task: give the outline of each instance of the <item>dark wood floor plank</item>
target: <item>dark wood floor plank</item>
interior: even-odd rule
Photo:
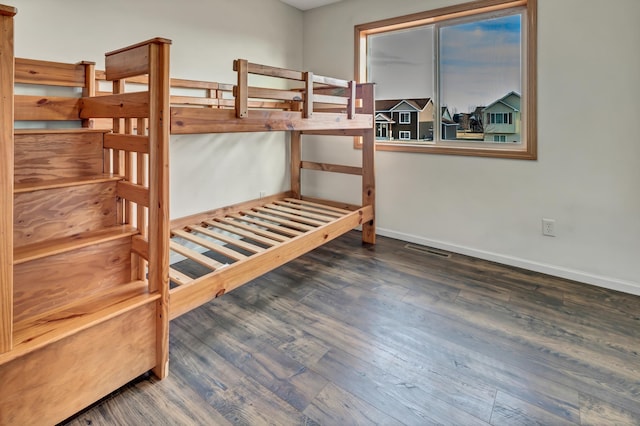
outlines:
[[[214,333],[210,333],[206,320],[191,326],[188,332],[201,341],[218,354],[228,363],[266,388],[284,401],[300,411],[304,410],[309,403],[328,383],[325,379],[264,341],[259,334],[247,340],[236,339],[234,333],[222,328],[217,328]],[[214,311],[208,311],[209,317],[228,317],[227,313],[218,309]],[[228,318],[230,322],[238,322],[232,318]],[[250,318],[243,323],[251,323]]]
[[[372,315],[378,319],[376,327],[372,328],[367,321],[362,322],[360,317],[344,314],[339,301],[346,300],[346,304],[357,306],[357,299],[349,299],[343,294],[333,299],[328,295],[316,303],[309,302],[315,297],[313,293],[303,301],[316,310],[321,306],[331,310],[331,315],[341,322],[356,324],[361,330],[374,334],[370,339],[379,342],[384,342],[386,347],[396,347],[401,352],[411,354],[409,358],[418,360],[429,368],[436,369],[446,375],[452,384],[457,382],[456,378],[463,374],[466,380],[474,382],[472,372],[461,368],[451,371],[449,365],[463,366],[469,364],[456,358],[461,354],[467,354],[473,359],[477,359],[481,356],[474,351],[459,345],[450,350],[446,340],[457,336],[446,332],[434,338],[429,338],[429,333],[437,332],[444,324],[450,326],[451,320],[431,316],[422,316],[428,313],[421,312],[411,315],[412,309],[400,306],[397,310],[404,310],[404,316],[400,316],[402,323],[388,321],[386,327],[382,316]],[[526,395],[539,402],[540,405],[569,418],[578,418],[577,405],[577,392],[556,386],[553,382],[537,380],[539,375],[520,371],[519,375],[509,372],[512,367],[507,364],[504,368],[505,373],[499,376],[499,380],[489,380],[481,374],[474,375],[477,379],[497,386],[516,386]],[[485,357],[484,365],[476,361],[473,372],[493,372],[493,364],[497,362],[494,356]],[[376,312],[377,304],[366,301],[367,307]],[[528,385],[532,381],[539,381],[539,387],[533,389]],[[550,397],[540,398],[551,387]],[[411,329],[409,333],[403,331],[403,324]],[[438,360],[440,364],[430,363],[434,358]],[[387,306],[385,310],[394,311]],[[557,392],[553,392],[554,388],[559,388]],[[442,352],[445,347],[449,350]],[[422,357],[423,353],[429,357]],[[477,333],[475,330],[468,333]],[[412,335],[418,338],[412,339]],[[524,358],[522,362],[528,362]]]
[[[329,383],[323,391],[319,393],[309,406],[304,410],[304,414],[321,424],[326,425],[401,425],[405,424],[387,415],[371,405],[352,395],[336,385]]]
[[[331,350],[312,368],[329,379],[333,383],[350,393],[376,407],[381,411],[405,424],[445,424],[484,425],[488,424],[480,419],[435,397],[431,389],[427,391],[418,383],[400,379],[368,363],[337,350]]]
[[[613,404],[608,403],[586,394],[580,394],[580,400],[581,406],[580,411],[582,425],[598,426],[607,424],[619,426],[636,426],[640,424],[640,417],[637,413],[633,413],[623,409]]]
[[[453,376],[445,377],[440,367],[431,365],[427,366],[421,365],[417,369],[415,365],[402,361],[398,352],[393,349],[370,344],[376,340],[362,335],[361,331],[349,328],[327,316],[313,310],[309,311],[296,307],[295,302],[284,298],[270,299],[265,296],[254,302],[258,304],[261,310],[269,311],[269,317],[282,319],[292,324],[296,324],[312,335],[327,343],[321,347],[331,345],[336,346],[347,352],[364,359],[371,358],[372,353],[376,354],[375,360],[380,362],[381,367],[391,371],[400,377],[404,376],[406,380],[412,379],[421,380],[434,392],[447,389],[439,394],[452,403],[482,418],[489,417],[495,391],[488,387],[475,384],[471,379],[462,384]],[[236,308],[240,311],[247,308],[246,303],[241,300],[237,300]],[[298,344],[294,341],[288,344],[294,347]],[[305,313],[303,317],[301,312]]]
[[[455,254],[443,257],[405,248],[406,242],[380,237],[376,246],[361,245],[359,232],[351,232],[171,322],[170,376],[161,382],[148,378],[138,379],[66,423],[71,424],[258,424],[487,424],[607,424],[640,425],[640,361],[637,348],[640,319],[640,298],[563,279]],[[172,266],[190,276],[199,276],[198,265],[187,261]]]
[[[565,426],[572,425],[573,423],[553,415],[548,412],[510,395],[504,392],[498,392],[493,413],[491,420],[491,424],[495,426],[514,426],[537,425],[544,426],[548,425],[561,426]]]

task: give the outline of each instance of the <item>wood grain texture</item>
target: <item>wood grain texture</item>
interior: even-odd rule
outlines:
[[[14,167],[13,163],[14,151],[13,135],[14,121],[13,93],[14,67],[14,27],[13,16],[17,11],[13,8],[3,5],[0,16],[0,354],[12,348],[12,295],[13,273],[12,267],[13,259],[13,199]]]
[[[407,249],[402,241],[379,237],[375,246],[360,245],[361,234],[353,231],[219,298],[174,320],[171,328],[172,374],[165,380],[185,387],[178,395],[173,390],[155,393],[153,406],[167,406],[145,420],[152,424],[181,415],[187,402],[196,414],[212,408],[228,422],[239,424],[266,422],[271,414],[282,424],[503,424],[636,425],[640,423],[637,333],[640,305],[638,297],[454,254],[447,258]],[[72,420],[72,424],[83,421],[123,423],[141,411],[148,412],[142,402],[147,392],[138,383]],[[173,265],[186,274],[197,269],[187,261]]]
[[[45,181],[84,176],[101,175],[103,170],[102,133],[92,132],[74,132],[64,133],[56,132],[46,133],[17,133],[15,137],[15,183],[24,183]]]
[[[246,117],[236,118],[235,110],[182,107],[171,107],[171,134],[225,133],[230,132],[255,132],[276,131],[340,129],[356,129],[373,128],[373,119],[371,115],[358,114],[352,119],[348,119],[346,114],[317,112],[313,114],[313,118],[309,119],[302,118],[302,112],[288,111],[248,110]]]
[[[14,98],[15,112],[15,120],[30,121],[68,121],[80,119],[80,112],[81,98],[48,96],[48,97],[28,95],[16,95]]]
[[[90,98],[82,98],[79,102],[79,118],[85,119],[98,118],[131,118],[148,117],[150,108],[149,101],[149,92],[132,92],[126,93],[101,96]]]
[[[19,264],[54,255],[59,254],[100,243],[120,239],[124,237],[129,237],[138,234],[139,230],[127,225],[120,225],[85,233],[80,233],[60,239],[51,239],[30,245],[18,247],[14,249],[14,265]]]
[[[125,234],[121,239],[98,244],[16,265],[14,273],[14,321],[20,321],[47,311],[51,311],[70,302],[107,291],[113,287],[130,281],[131,254],[131,237]]]
[[[115,209],[116,205],[116,182],[105,182],[75,187],[68,187],[16,194],[14,202],[14,243],[16,247],[31,244],[49,239],[67,237],[78,233],[92,231],[116,225]]]
[[[103,323],[35,352],[0,366],[0,380],[3,384],[0,388],[0,424],[55,424],[102,397],[150,369],[155,362],[155,333],[154,324],[155,306],[152,302],[138,309]]]
[[[148,117],[149,155],[149,183],[148,234],[149,247],[148,278],[150,291],[160,295],[156,311],[156,363],[152,372],[159,378],[165,378],[168,372],[169,304],[169,243],[170,237],[169,186],[170,92],[170,44],[169,40],[155,39],[149,43],[149,113]]]
[[[132,77],[142,75],[149,74],[150,66],[150,47],[147,43],[136,47],[105,55],[106,79],[110,81],[124,79],[128,77]]]
[[[294,198],[300,198],[301,194],[301,138],[301,133],[296,131],[290,132],[290,186],[293,199]]]
[[[21,58],[16,58],[15,63],[15,83],[70,87],[86,87],[85,68],[85,64],[72,64]]]

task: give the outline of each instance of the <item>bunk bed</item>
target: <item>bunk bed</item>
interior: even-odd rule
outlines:
[[[168,375],[169,321],[359,226],[365,243],[375,244],[374,117],[373,86],[237,60],[233,64],[238,77],[234,85],[169,78],[169,40],[157,38],[105,54],[105,71],[98,71],[90,61],[73,64],[13,58],[13,8],[0,5],[0,235],[0,383],[0,424],[57,423],[151,369],[159,379]],[[169,142],[171,134],[270,132],[288,132],[291,185],[288,191],[186,217],[169,220]],[[362,176],[361,204],[357,205],[307,197],[301,192],[302,169]],[[301,159],[301,144],[307,135],[358,137],[363,162],[356,166],[312,162]],[[14,121],[80,122],[82,128],[14,130]],[[56,96],[13,93],[18,84],[72,89],[76,95]],[[170,265],[171,251],[203,267],[202,275],[186,275]],[[250,86],[251,76],[279,81],[277,89]]]
[[[202,276],[192,277],[170,267],[171,282],[175,285],[170,291],[170,317],[173,318],[233,289],[359,226],[363,227],[363,242],[375,243],[374,214],[373,128],[374,103],[373,86],[291,70],[250,63],[245,60],[236,60],[233,65],[238,77],[235,86],[203,82],[173,81],[173,87],[207,87],[207,97],[172,97],[170,133],[174,134],[284,131],[290,133],[290,164],[291,188],[289,192],[178,219],[172,220],[170,249],[202,266],[206,272]],[[304,197],[301,191],[301,169],[362,175],[362,204],[356,206],[337,202]],[[305,135],[358,136],[362,141],[362,164],[358,167],[305,161],[301,159],[301,144]],[[250,75],[267,76],[293,83],[295,88],[277,89],[249,86]],[[202,256],[202,250],[210,251],[214,256]],[[199,250],[189,247],[195,244]]]

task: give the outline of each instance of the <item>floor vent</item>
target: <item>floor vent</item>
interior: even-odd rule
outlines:
[[[431,255],[437,256],[445,258],[451,258],[451,253],[432,248],[420,245],[410,244],[411,243],[404,245],[404,248],[410,250]]]

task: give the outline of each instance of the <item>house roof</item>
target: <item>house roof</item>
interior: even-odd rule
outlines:
[[[431,98],[415,98],[413,99],[400,99],[380,100],[376,100],[375,105],[376,111],[390,111],[397,108],[400,104],[404,103],[408,105],[417,111],[421,111],[432,101]]]
[[[483,111],[489,109],[495,105],[499,104],[499,103],[504,105],[516,111],[520,111],[520,99],[521,95],[515,91],[511,91],[501,98],[488,105]],[[517,106],[512,102],[508,102],[508,100],[512,95],[518,99]]]
[[[375,117],[375,122],[378,123],[389,123],[393,124],[396,122],[387,115],[383,113],[377,113]]]

